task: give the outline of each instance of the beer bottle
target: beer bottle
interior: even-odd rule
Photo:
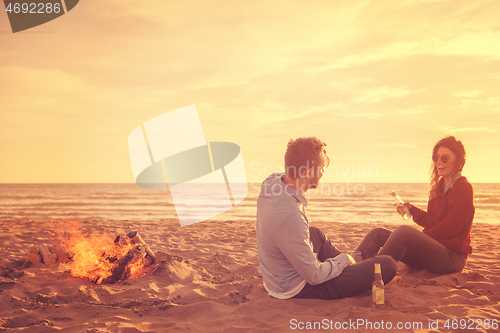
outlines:
[[[398,205],[397,210],[401,215],[404,219],[408,219],[412,217],[412,216],[407,207],[405,205],[404,207],[404,202],[394,190],[392,191],[392,195],[394,199],[396,204],[400,204],[403,206],[399,206]]]
[[[374,278],[374,280],[372,284],[372,302],[374,307],[383,307],[384,305],[385,298],[384,297],[384,283],[382,279],[380,263],[375,263]]]

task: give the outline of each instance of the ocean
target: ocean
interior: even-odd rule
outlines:
[[[135,184],[0,184],[0,221],[11,221],[20,219],[33,220],[68,219],[91,220],[124,220],[143,221],[176,219],[175,207],[168,190],[152,190],[140,188]],[[416,206],[426,210],[429,185],[422,183],[400,183],[334,184],[324,183],[319,189],[308,192],[309,203],[306,210],[310,222],[370,223],[377,222],[396,224],[413,224],[412,220],[405,220],[395,211],[391,191],[395,190],[403,200],[408,200]],[[474,203],[476,210],[474,223],[500,224],[500,184],[474,183]],[[248,196],[236,207],[207,221],[255,221],[256,203],[261,184],[250,183]]]

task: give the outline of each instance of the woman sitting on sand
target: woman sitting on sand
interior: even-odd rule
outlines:
[[[428,203],[427,212],[414,206],[408,202],[404,204],[413,216],[413,221],[425,228],[422,232],[408,225],[399,226],[394,232],[381,228],[372,229],[367,235],[353,254],[357,262],[376,255],[390,255],[394,260],[402,262],[413,268],[426,269],[431,272],[444,274],[462,271],[465,266],[468,255],[472,253],[471,240],[470,234],[475,210],[473,203],[473,188],[466,178],[461,175],[466,156],[465,149],[461,141],[457,140],[452,135],[437,142],[433,149],[432,159],[430,188],[430,197]]]

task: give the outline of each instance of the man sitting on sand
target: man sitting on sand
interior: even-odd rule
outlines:
[[[271,296],[281,299],[298,298],[338,299],[352,296],[371,290],[374,274],[374,263],[380,263],[384,284],[389,283],[397,273],[397,263],[389,256],[379,256],[357,263],[348,254],[340,252],[330,241],[321,230],[315,227],[309,227],[305,209],[308,202],[304,195],[309,188],[316,188],[329,162],[324,143],[315,137],[308,137],[289,141],[285,155],[285,173],[276,173],[271,175],[263,182],[257,204],[257,217],[256,228],[258,252],[260,261],[259,272],[262,276],[265,288]]]

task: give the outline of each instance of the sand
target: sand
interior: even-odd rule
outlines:
[[[258,264],[254,223],[234,221],[220,222],[205,222],[182,228],[174,221],[137,222],[129,221],[80,221],[81,231],[97,234],[105,232],[112,236],[137,229],[161,261],[161,267],[152,275],[108,285],[97,285],[70,275],[67,266],[38,264],[25,270],[21,268],[31,245],[38,243],[56,244],[58,240],[54,238],[55,221],[37,222],[19,220],[0,223],[0,331],[25,332],[245,332],[340,331],[342,326],[352,332],[380,332],[392,327],[392,331],[408,331],[423,332],[434,331],[447,332],[464,325],[470,328],[482,328],[472,320],[480,318],[487,332],[498,331],[491,320],[500,320],[500,270],[498,260],[500,252],[498,226],[477,223],[472,230],[474,251],[463,272],[439,276],[425,271],[411,271],[402,263],[398,263],[401,282],[386,286],[386,305],[382,308],[372,308],[370,292],[350,298],[332,301],[316,300],[277,300],[267,295],[257,270]],[[372,227],[379,226],[394,229],[392,225],[370,224],[313,223],[323,230],[342,251],[351,252]],[[395,330],[399,322],[403,329]],[[447,319],[450,327],[445,327]]]

